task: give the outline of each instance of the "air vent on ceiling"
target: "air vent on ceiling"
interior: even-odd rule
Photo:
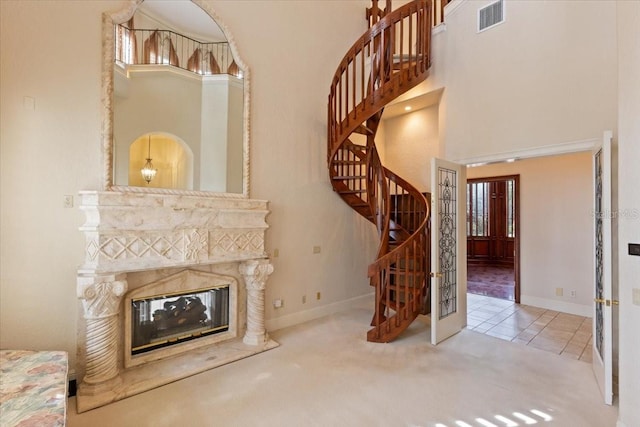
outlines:
[[[478,10],[478,32],[481,32],[504,22],[504,0],[498,0]]]

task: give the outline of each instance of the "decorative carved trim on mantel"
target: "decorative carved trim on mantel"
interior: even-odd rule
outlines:
[[[87,221],[81,228],[85,235],[85,261],[80,270],[90,272],[120,272],[248,260],[266,258],[264,233],[268,227],[265,219],[268,213],[267,202],[248,199],[215,199],[190,196],[101,192],[82,192],[81,210],[85,212]]]

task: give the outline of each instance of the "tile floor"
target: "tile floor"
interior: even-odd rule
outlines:
[[[532,347],[562,355],[566,357],[592,363],[592,323],[591,318],[568,314],[536,307],[519,304],[510,301],[468,293],[468,329],[505,340],[523,344]]]

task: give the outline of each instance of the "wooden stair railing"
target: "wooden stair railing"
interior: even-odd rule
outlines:
[[[328,105],[328,162],[330,179],[334,189],[347,204],[376,226],[380,236],[377,258],[369,267],[370,284],[375,287],[375,310],[367,340],[375,342],[388,342],[399,336],[419,314],[428,312],[429,230],[429,205],[426,197],[410,184],[383,166],[375,144],[375,138],[385,105],[425,80],[430,66],[432,11],[432,0],[415,0],[393,11],[389,0],[384,11],[377,6],[377,0],[373,0],[373,5],[366,13],[371,27],[354,44],[340,63],[332,81]]]

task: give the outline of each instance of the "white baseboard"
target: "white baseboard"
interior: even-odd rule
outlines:
[[[619,420],[617,420],[616,427],[626,427],[626,425],[622,422]]]
[[[310,309],[271,319],[266,320],[265,324],[267,331],[273,331],[302,323],[332,314],[338,312],[347,310],[360,303],[373,301],[373,293],[369,293],[364,295]]]
[[[550,299],[543,298],[524,295],[521,295],[521,304],[529,305],[542,308],[586,317],[592,317],[593,311],[593,307],[589,305],[584,305]]]

